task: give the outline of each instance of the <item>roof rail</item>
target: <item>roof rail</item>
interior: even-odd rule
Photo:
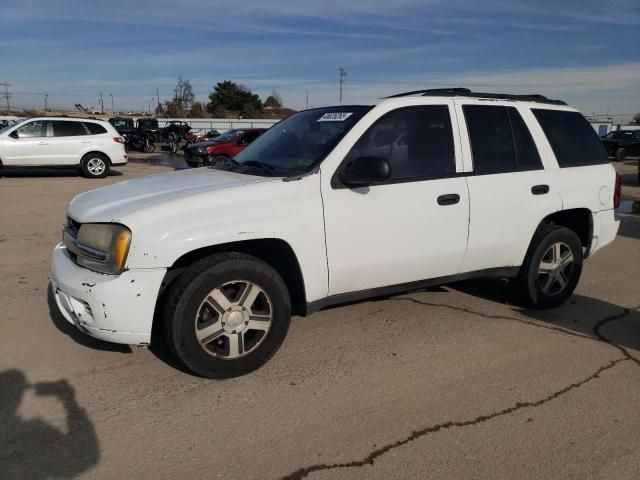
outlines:
[[[395,98],[414,95],[429,96],[459,96],[479,98],[486,98],[525,101],[558,105],[566,105],[565,101],[551,99],[539,94],[528,94],[522,95],[498,93],[488,93],[474,92],[467,88],[461,88],[449,88],[427,89],[406,92],[389,96],[384,98]]]

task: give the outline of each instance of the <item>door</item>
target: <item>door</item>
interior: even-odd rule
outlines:
[[[15,130],[6,138],[5,145],[5,157],[2,162],[8,166],[50,166],[49,138],[47,136],[47,126],[48,122],[45,120],[35,120],[27,123]]]
[[[255,140],[263,132],[259,131],[251,131],[245,133],[238,138],[232,145],[228,147],[228,151],[230,156],[234,156]]]
[[[457,159],[450,104],[440,99],[443,104],[412,106],[392,110],[379,117],[355,143],[333,175],[331,182],[322,181],[329,274],[329,294],[333,295],[395,285],[455,274],[460,270],[467,243],[469,206],[466,179],[456,177],[456,170],[461,166]],[[339,182],[340,173],[347,163],[358,157],[384,157],[391,165],[391,177],[383,184],[357,188],[348,188]]]
[[[52,120],[52,135],[49,139],[50,145],[51,162],[52,166],[74,165],[78,165],[83,154],[96,146],[96,140],[95,136],[90,135],[82,122],[69,120]]]
[[[527,114],[527,118],[532,117],[531,112],[526,110],[520,111],[512,106],[483,104],[479,101],[458,101],[461,136],[468,139],[463,150],[472,160],[473,170],[467,177],[471,206],[470,210],[469,241],[462,271],[466,272],[505,267],[519,266],[523,260],[534,232],[540,222],[546,215],[562,208],[561,198],[555,191],[552,176],[543,166],[540,155],[521,113]]]

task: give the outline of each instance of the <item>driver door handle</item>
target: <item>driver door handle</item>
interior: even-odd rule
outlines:
[[[38,142],[38,145],[47,145],[50,143],[47,141],[42,141]]]
[[[532,194],[537,195],[547,194],[549,191],[549,186],[544,184],[540,184],[542,185],[536,185],[531,188],[531,190]]]
[[[446,194],[438,197],[437,200],[438,204],[442,206],[457,204],[460,200],[460,196],[457,194]]]

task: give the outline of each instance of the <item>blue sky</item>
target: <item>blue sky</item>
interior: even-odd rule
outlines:
[[[109,106],[111,92],[119,109],[145,106],[159,87],[161,99],[169,99],[178,74],[191,79],[198,100],[204,101],[215,83],[227,79],[239,81],[264,97],[275,87],[289,107],[304,108],[307,89],[313,106],[336,104],[338,67],[346,67],[345,103],[375,102],[377,98],[404,90],[446,86],[464,86],[483,91],[545,94],[567,100],[587,114],[607,112],[621,114],[640,112],[640,0],[491,0],[483,1],[437,0],[324,0],[320,1],[286,0],[239,1],[167,0],[124,2],[116,0],[18,1],[0,0],[0,81],[12,83],[13,103],[20,106],[42,105],[44,93],[54,106],[96,105],[99,90],[106,96],[105,106]]]

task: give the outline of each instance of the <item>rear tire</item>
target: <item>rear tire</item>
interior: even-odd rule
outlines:
[[[155,150],[155,145],[152,141],[148,141],[146,144],[144,149],[145,153],[153,153]]]
[[[109,160],[105,155],[98,153],[89,153],[83,157],[80,165],[82,173],[86,178],[104,178],[108,176],[110,168],[110,164]]]
[[[278,273],[266,263],[252,256],[236,253],[219,253],[206,258],[190,266],[171,287],[167,295],[163,318],[167,343],[174,356],[188,369],[198,375],[209,378],[227,378],[246,374],[260,367],[272,357],[281,345],[288,331],[291,314],[291,306],[289,294],[284,282]]]
[[[617,161],[623,162],[625,161],[627,156],[627,152],[626,148],[621,148],[623,147],[616,149],[616,153],[615,157]]]
[[[550,224],[546,224],[539,227],[533,238],[519,274],[515,281],[516,291],[525,303],[535,308],[544,309],[554,308],[562,304],[571,296],[577,285],[582,271],[583,255],[583,249],[580,239],[573,231],[561,226]]]

